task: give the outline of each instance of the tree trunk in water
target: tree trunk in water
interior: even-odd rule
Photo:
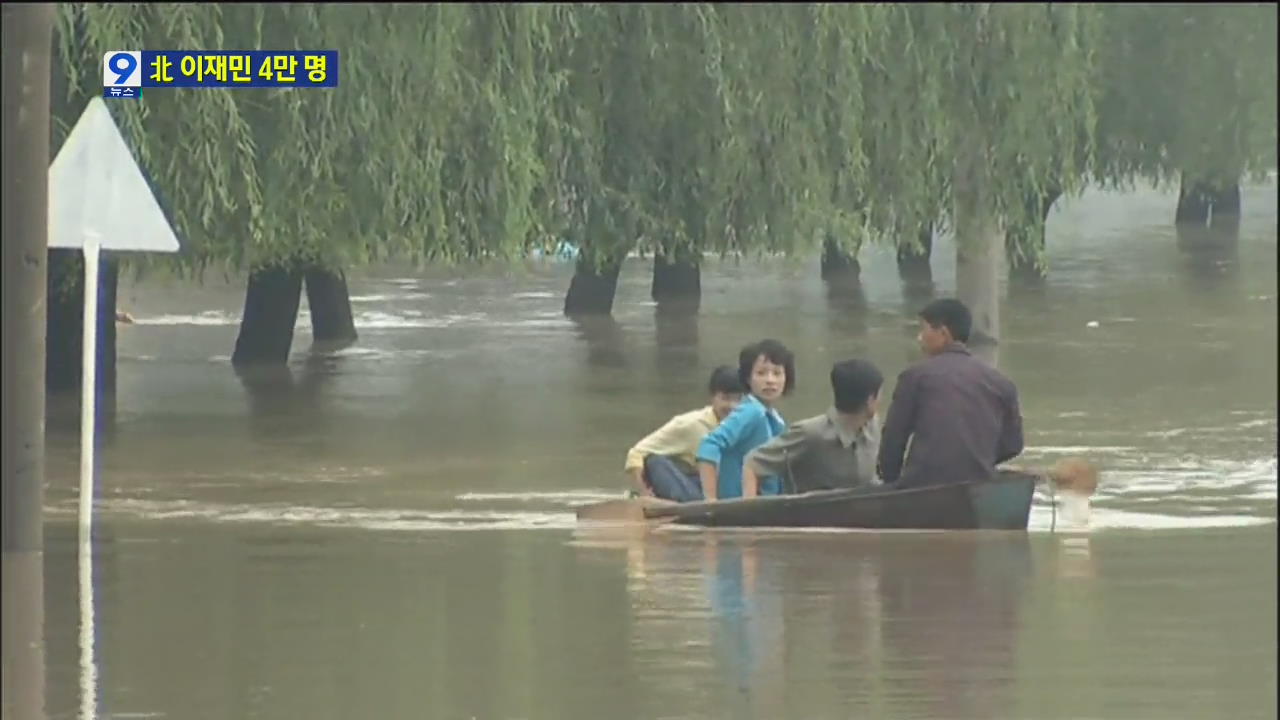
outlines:
[[[655,255],[651,291],[652,300],[660,304],[672,304],[684,307],[691,307],[696,310],[700,303],[700,266],[690,255],[680,253],[669,259],[661,255]]]
[[[899,246],[897,252],[897,261],[900,277],[903,283],[916,287],[927,286],[931,288],[933,283],[930,263],[933,237],[933,229],[931,225],[920,230],[918,234],[918,248],[913,248],[903,245]]]
[[[1183,173],[1180,183],[1179,197],[1175,215],[1175,224],[1201,226],[1212,224],[1227,227],[1238,223],[1241,210],[1240,182],[1235,181],[1218,186],[1213,183],[1193,178]]]
[[[83,258],[79,250],[51,249],[49,255],[48,305],[46,347],[46,388],[54,394],[81,390],[83,339]],[[104,252],[100,259],[99,280],[96,381],[98,398],[114,395],[116,384],[116,310],[119,268],[117,260]]]
[[[1000,262],[1004,249],[1004,241],[979,159],[975,156],[962,161],[957,170],[954,187],[955,200],[954,217],[957,249],[956,278],[957,298],[971,310],[973,325],[968,344],[973,354],[995,366],[1000,333]]]
[[[312,266],[305,274],[305,283],[312,325],[314,342],[341,348],[355,342],[358,336],[354,324],[348,288],[343,272]]]
[[[617,282],[622,264],[621,260],[609,263],[599,270],[595,268],[589,253],[584,250],[580,255],[575,268],[575,272],[565,299],[564,312],[565,316],[610,315],[615,297]]]
[[[0,581],[4,587],[3,618],[0,622],[0,654],[3,658],[2,713],[5,718],[45,718],[45,636],[43,528],[45,431],[45,352],[47,273],[48,171],[50,160],[50,65],[55,6],[51,4],[13,4],[2,8],[2,74],[4,87],[2,132],[3,178],[0,187],[0,266],[3,319],[0,368],[2,401],[0,500],[3,553]]]
[[[285,365],[288,360],[301,296],[303,273],[294,266],[273,266],[254,271],[250,276],[246,296],[244,311],[232,359],[233,365]]]
[[[1209,218],[1211,202],[1209,189],[1204,183],[1191,179],[1183,172],[1180,183],[1179,196],[1175,214],[1175,225],[1207,225]]]
[[[846,279],[851,276],[855,278],[860,277],[860,266],[855,253],[851,254],[844,251],[839,247],[833,238],[829,237],[824,241],[824,248],[821,260],[821,268],[820,273],[823,280]]]
[[[849,338],[866,336],[867,328],[866,324],[867,306],[865,291],[858,276],[847,276],[843,278],[829,279],[826,285],[826,292],[828,327],[833,337]]]
[[[1241,212],[1241,192],[1239,183],[1235,182],[1228,185],[1224,188],[1213,193],[1211,200],[1211,215],[1210,224],[1217,227],[1229,228],[1233,226],[1238,226]]]
[[[1011,227],[1006,234],[1006,256],[1008,260],[1010,277],[1024,282],[1039,283],[1045,279],[1045,269],[1037,265],[1036,256],[1042,257],[1046,247],[1046,230],[1047,216],[1053,205],[1062,194],[1059,189],[1052,189],[1043,194],[1029,194],[1025,199],[1025,210],[1029,216],[1038,217],[1038,222],[1034,222],[1026,227]]]

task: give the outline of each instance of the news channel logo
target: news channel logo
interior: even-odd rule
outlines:
[[[103,85],[105,98],[139,98],[144,88],[337,88],[339,78],[339,54],[337,50],[254,50],[232,51],[146,50],[142,51],[112,51],[103,54]]]
[[[142,51],[111,51],[104,54],[103,61],[103,75],[104,99],[126,98],[140,98],[142,94]]]

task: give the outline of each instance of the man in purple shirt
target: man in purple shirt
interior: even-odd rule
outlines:
[[[1016,387],[1005,375],[970,354],[966,347],[972,324],[970,310],[957,299],[942,299],[932,302],[921,311],[918,341],[927,358],[903,371],[898,378],[882,433],[878,459],[879,473],[884,483],[904,487],[976,481],[994,477],[997,465],[1019,455],[1023,449],[1022,423]]]

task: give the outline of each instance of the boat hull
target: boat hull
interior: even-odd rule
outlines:
[[[806,527],[937,530],[968,529],[1023,530],[1027,528],[1037,476],[1015,471],[1001,471],[995,479],[974,483],[953,483],[905,489],[879,487],[818,491],[802,494],[683,504],[663,511],[675,524],[727,527]]]

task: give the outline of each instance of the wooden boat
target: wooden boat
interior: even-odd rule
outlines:
[[[638,519],[664,520],[677,524],[726,527],[816,527],[882,529],[978,529],[1023,530],[1027,528],[1035,486],[1042,476],[1015,470],[1001,470],[994,479],[971,483],[953,483],[902,489],[879,487],[817,491],[801,494],[689,503],[641,502]],[[591,512],[579,511],[579,519],[591,519]]]

